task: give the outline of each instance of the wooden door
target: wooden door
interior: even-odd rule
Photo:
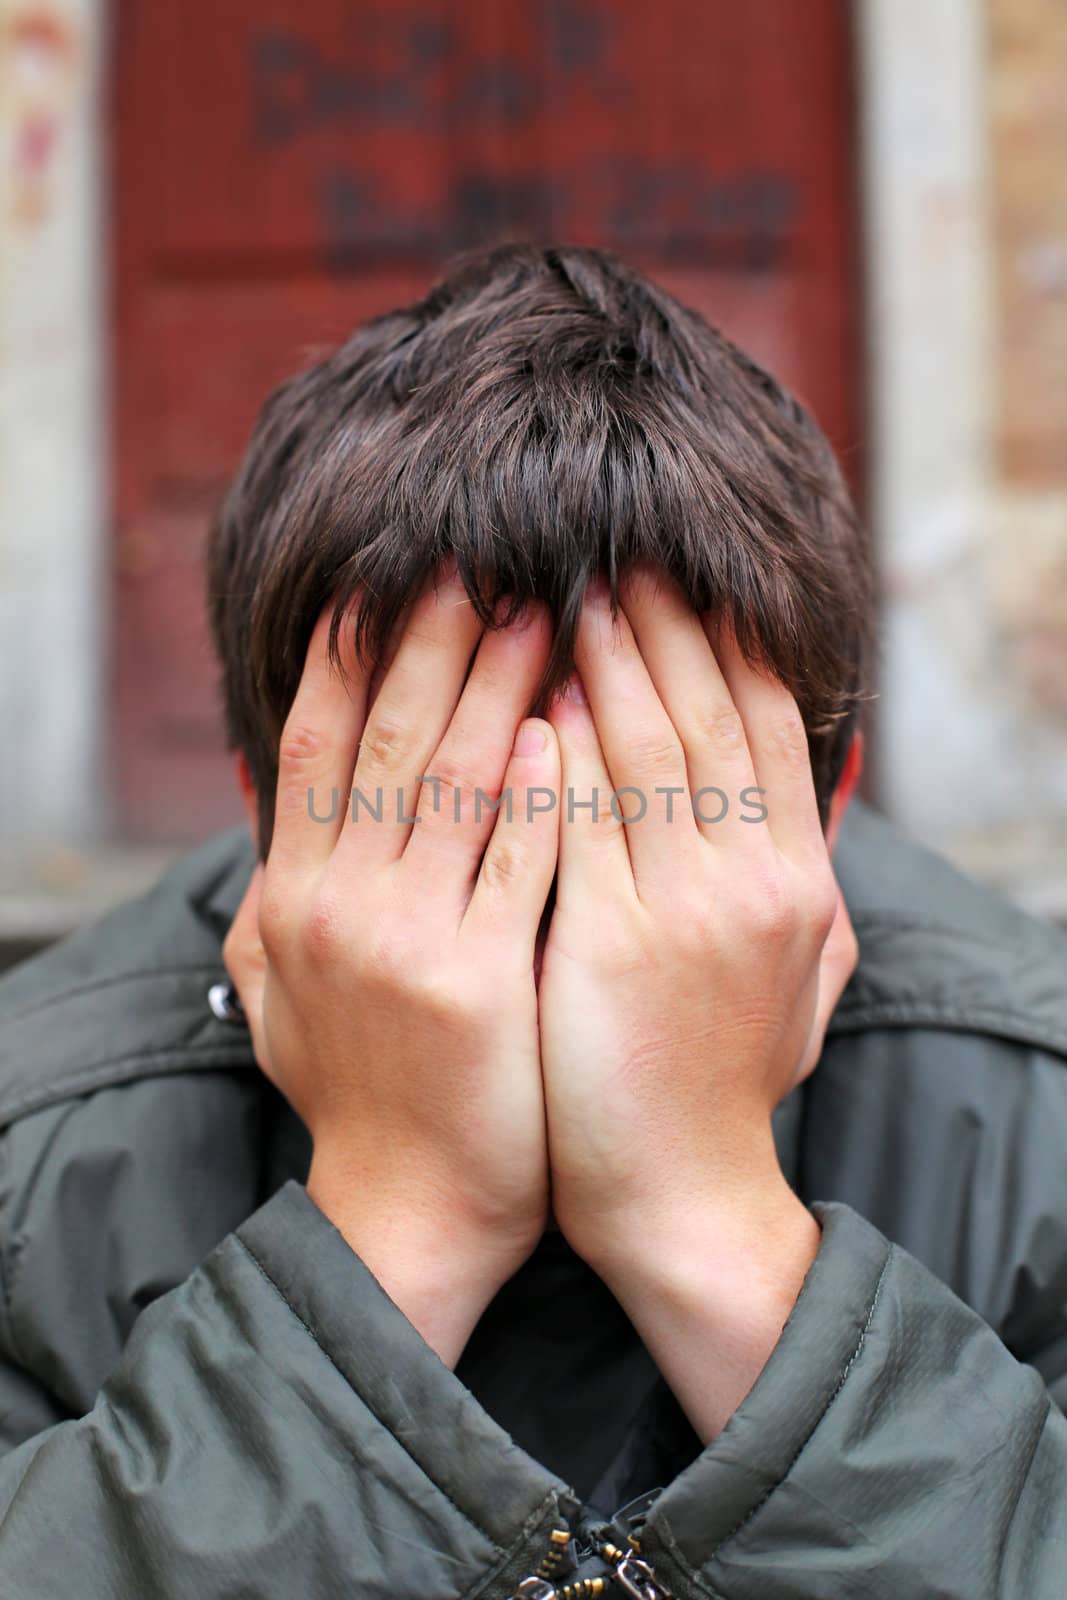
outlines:
[[[846,0],[559,0],[241,0],[118,0],[113,9],[113,387],[115,599],[113,767],[121,829],[137,839],[193,839],[239,814],[229,758],[224,754],[201,596],[201,550],[206,520],[240,454],[259,404],[275,383],[369,315],[420,293],[452,251],[508,235],[611,245],[715,320],[807,398],[847,459],[854,458],[859,429],[852,77]]]

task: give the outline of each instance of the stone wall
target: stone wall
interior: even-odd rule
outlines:
[[[1067,10],[1060,0],[892,0],[864,0],[859,29],[867,243],[874,515],[883,577],[883,651],[877,751],[880,796],[888,811],[913,831],[1036,910],[1067,919]]]
[[[1034,901],[1067,913],[1067,9],[1060,0],[987,0],[993,249],[995,279],[994,516],[990,534],[989,581],[994,601],[994,627],[1018,728],[1014,789],[1021,799],[1019,813],[1002,835],[972,840],[976,866]]]
[[[0,871],[23,868],[63,847],[90,842],[101,829],[104,804],[100,748],[107,640],[106,591],[102,572],[104,423],[101,372],[104,323],[100,286],[102,262],[98,162],[102,133],[96,83],[102,8],[95,0],[0,0],[0,726],[4,738],[0,802]]]

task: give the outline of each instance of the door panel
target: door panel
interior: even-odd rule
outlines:
[[[857,437],[857,306],[849,43],[845,0],[659,0],[528,0],[522,8],[488,0],[289,1],[118,0],[113,48],[115,636],[114,766],[121,827],[132,838],[190,839],[239,814],[229,758],[224,754],[200,595],[204,527],[268,389],[366,317],[421,293],[452,251],[513,235],[608,245],[634,260],[728,331],[807,398],[847,459],[854,463]]]

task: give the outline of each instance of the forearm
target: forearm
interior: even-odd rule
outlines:
[[[627,1230],[627,1247],[610,1249],[598,1258],[597,1269],[629,1316],[703,1443],[714,1439],[752,1387],[776,1345],[820,1245],[819,1225],[778,1173],[746,1190],[692,1208],[661,1229],[649,1218]]]

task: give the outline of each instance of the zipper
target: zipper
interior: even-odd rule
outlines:
[[[521,1581],[510,1600],[592,1600],[596,1597],[627,1596],[629,1600],[673,1600],[672,1592],[641,1555],[640,1534],[647,1512],[661,1491],[656,1489],[623,1507],[607,1522],[582,1519],[577,1532],[564,1528],[552,1531],[548,1548],[536,1571]]]

